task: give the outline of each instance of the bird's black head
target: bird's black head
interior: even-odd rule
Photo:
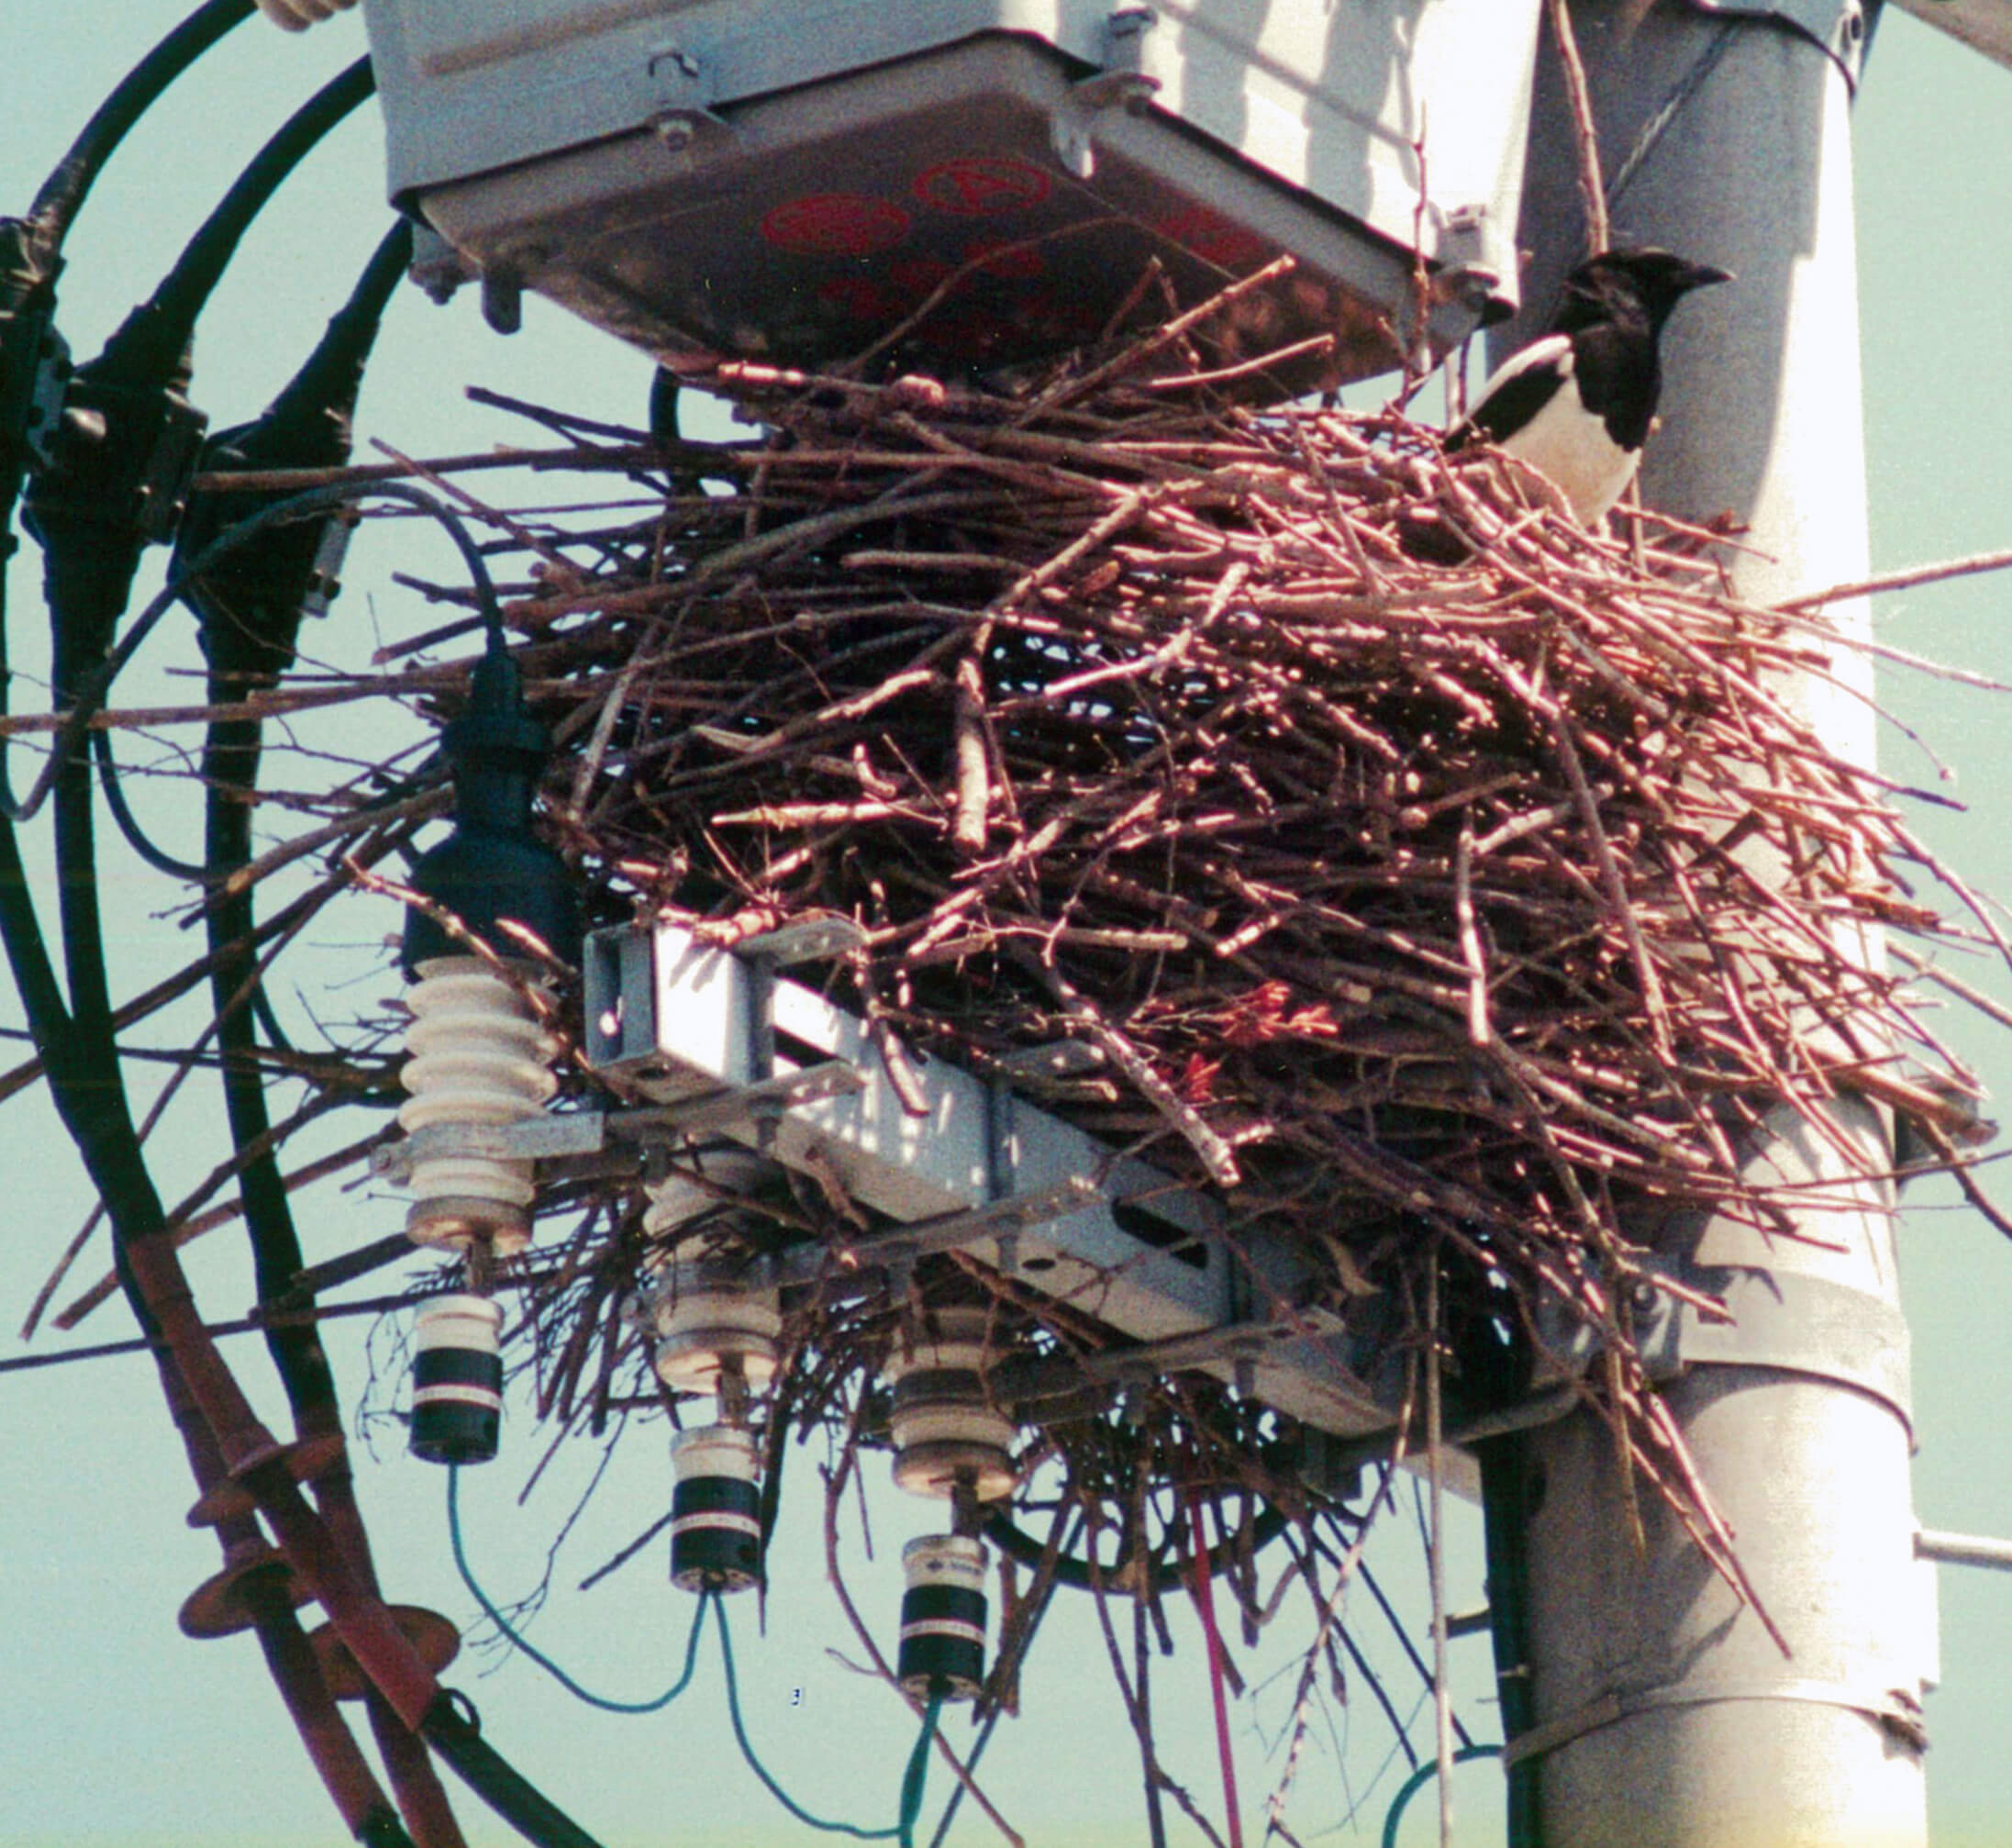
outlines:
[[[1566,299],[1558,322],[1560,331],[1570,331],[1575,324],[1632,307],[1646,315],[1652,328],[1659,330],[1681,298],[1692,290],[1731,280],[1730,273],[1708,265],[1692,262],[1659,248],[1615,248],[1576,267],[1565,280]]]

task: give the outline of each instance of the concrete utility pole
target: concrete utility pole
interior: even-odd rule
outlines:
[[[1913,1544],[1906,1330],[1898,1307],[1889,1186],[1842,1179],[1795,1216],[1801,1239],[1771,1238],[1719,1217],[1635,1228],[1669,1264],[1729,1297],[1739,1328],[1682,1330],[1686,1366],[1667,1395],[1708,1486],[1735,1531],[1741,1562],[1794,1652],[1784,1655],[1652,1500],[1646,1558],[1629,1542],[1610,1435],[1587,1413],[1520,1439],[1495,1476],[1522,1514],[1490,1547],[1496,1572],[1522,1550],[1528,1674],[1505,1684],[1505,1719],[1528,1728],[1513,1753],[1512,1838],[1552,1848],[1905,1848],[1926,1840],[1918,1699],[1933,1671],[1932,1612]],[[1737,557],[1733,573],[1743,595],[1762,602],[1863,576],[1867,552],[1848,108],[1866,23],[1856,0],[1778,5],[1578,0],[1572,10],[1589,79],[1617,243],[1652,243],[1736,272],[1738,282],[1684,309],[1664,344],[1663,429],[1651,440],[1642,486],[1648,505],[1692,518],[1732,511],[1766,558]],[[1571,117],[1554,50],[1543,59],[1520,242],[1536,252],[1524,291],[1533,327],[1506,330],[1504,349],[1522,340],[1556,302],[1562,272],[1585,255]],[[1868,707],[1813,676],[1779,688],[1841,756],[1870,763],[1875,727]],[[1842,1174],[1838,1156],[1784,1109],[1774,1139],[1751,1152],[1755,1174],[1791,1182]],[[1889,1167],[1889,1127],[1868,1104],[1844,1099],[1835,1116],[1875,1173]],[[1863,690],[1870,664],[1840,651],[1838,678]],[[1864,607],[1831,607],[1847,634],[1865,627]]]

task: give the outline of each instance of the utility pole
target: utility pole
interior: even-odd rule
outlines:
[[[1662,1262],[1721,1293],[1738,1311],[1736,1329],[1706,1329],[1687,1315],[1679,1341],[1684,1364],[1665,1389],[1705,1483],[1735,1532],[1739,1558],[1792,1651],[1786,1658],[1651,1494],[1642,1497],[1648,1544],[1629,1540],[1611,1434],[1584,1411],[1528,1434],[1513,1453],[1513,1535],[1492,1537],[1492,1559],[1523,1553],[1527,1674],[1505,1687],[1506,1719],[1521,1700],[1524,1736],[1512,1747],[1512,1836],[1547,1848],[1913,1848],[1927,1837],[1918,1704],[1932,1672],[1932,1615],[1915,1561],[1906,1333],[1897,1299],[1890,1186],[1859,1177],[1833,1148],[1784,1108],[1750,1170],[1761,1179],[1822,1186],[1793,1211],[1795,1238],[1719,1217],[1637,1226]],[[1867,23],[1858,4],[1628,4],[1628,0],[1574,0],[1616,241],[1662,246],[1736,273],[1737,282],[1676,317],[1664,345],[1663,429],[1651,440],[1642,482],[1648,506],[1688,519],[1731,512],[1761,556],[1738,552],[1730,562],[1737,591],[1764,603],[1866,574],[1866,533],[1848,106]],[[1576,152],[1556,46],[1543,58],[1519,243],[1536,252],[1523,297],[1540,319],[1556,301],[1562,273],[1585,255]],[[1840,649],[1831,670],[1841,687],[1811,674],[1773,688],[1846,760],[1870,763],[1869,662]],[[1862,1152],[1860,1174],[1890,1169],[1890,1126],[1867,1101],[1840,1097],[1835,1127]],[[1863,605],[1831,605],[1828,614],[1848,638],[1866,630]]]

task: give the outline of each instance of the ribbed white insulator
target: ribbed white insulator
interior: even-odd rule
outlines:
[[[257,0],[259,9],[269,20],[288,31],[300,32],[354,6],[357,0]]]
[[[645,1303],[658,1339],[653,1361],[659,1376],[672,1387],[709,1394],[719,1390],[719,1376],[728,1362],[737,1361],[749,1389],[761,1392],[773,1380],[782,1322],[776,1292],[742,1280],[728,1265],[689,1261],[669,1266],[648,1289]]]
[[[494,1128],[518,1123],[539,1115],[557,1087],[550,1064],[558,1049],[518,991],[476,958],[440,958],[425,963],[406,997],[414,1018],[406,1041],[410,1056],[400,1074],[409,1097],[399,1111],[399,1124],[409,1133],[436,1127]],[[530,1238],[531,1162],[460,1153],[432,1157],[413,1163],[407,1232],[418,1243],[458,1250],[483,1240],[501,1256],[521,1250]]]
[[[683,1258],[661,1264],[637,1295],[638,1318],[656,1334],[655,1367],[665,1384],[688,1392],[717,1393],[724,1365],[737,1360],[748,1387],[758,1392],[769,1386],[775,1369],[781,1319],[776,1292],[748,1276],[745,1266],[729,1259]],[[646,1238],[660,1244],[673,1244],[682,1231],[702,1217],[715,1216],[736,1198],[754,1197],[774,1166],[759,1156],[732,1151],[713,1151],[703,1156],[697,1177],[675,1171],[646,1187],[650,1201],[642,1220]]]
[[[705,1184],[675,1170],[645,1188],[650,1201],[642,1219],[645,1239],[666,1242],[701,1214],[716,1211],[733,1197],[753,1196],[773,1165],[756,1155],[730,1151],[713,1151],[699,1158]]]
[[[984,1502],[1009,1496],[1016,1482],[1009,1453],[1018,1433],[1015,1422],[989,1400],[983,1372],[989,1312],[981,1308],[949,1308],[934,1312],[934,1331],[917,1328],[889,1360],[884,1375],[894,1389],[890,1424],[895,1451],[894,1476],[898,1487],[919,1496],[947,1498],[963,1483]]]

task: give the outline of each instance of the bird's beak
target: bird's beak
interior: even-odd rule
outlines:
[[[1682,286],[1686,291],[1705,286],[1729,282],[1736,279],[1733,273],[1709,265],[1693,263],[1687,265],[1682,279]]]

